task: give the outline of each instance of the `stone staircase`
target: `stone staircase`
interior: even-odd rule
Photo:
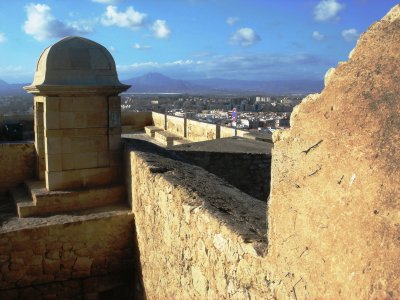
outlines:
[[[169,147],[169,146],[178,145],[189,143],[191,143],[192,142],[180,136],[174,134],[168,131],[155,126],[146,126],[145,129],[145,133],[159,142],[163,145]]]
[[[120,185],[105,187],[96,187],[88,189],[61,191],[48,191],[46,190],[44,181],[40,181],[28,180],[22,185],[11,190],[11,195],[16,205],[16,209],[17,213],[20,218],[29,217],[47,216],[61,213],[78,212],[90,209],[121,204],[126,200],[125,187]]]

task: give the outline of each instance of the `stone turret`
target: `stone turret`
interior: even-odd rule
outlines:
[[[118,79],[115,63],[110,53],[101,45],[81,37],[68,37],[45,49],[38,60],[33,83],[25,88],[29,93],[34,94],[35,120],[35,145],[37,157],[37,175],[40,180],[45,179],[47,191],[83,188],[111,184],[117,182],[120,165],[120,135],[121,131],[120,118],[120,100],[119,93],[128,89],[128,85],[121,84]]]

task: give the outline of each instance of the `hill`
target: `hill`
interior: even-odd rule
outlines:
[[[213,78],[215,79],[183,80],[173,79],[159,73],[149,73],[142,76],[129,79],[123,82],[133,86],[127,92],[142,93],[187,93],[191,94],[200,93],[225,94],[238,93],[256,93],[279,94],[306,94],[320,92],[323,87],[323,80],[284,80],[262,81],[235,80],[221,79]]]

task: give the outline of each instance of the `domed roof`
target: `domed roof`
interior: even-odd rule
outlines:
[[[60,88],[63,87],[118,87],[125,91],[129,86],[124,85],[119,82],[114,59],[108,50],[103,46],[93,41],[81,37],[73,36],[63,39],[44,50],[37,63],[33,82],[30,87],[25,88],[29,91],[46,87],[47,90],[51,86]]]

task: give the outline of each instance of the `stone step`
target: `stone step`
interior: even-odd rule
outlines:
[[[155,133],[155,139],[164,145],[169,146],[173,146],[175,141],[180,140],[184,139],[183,138],[167,131],[158,131],[156,132]]]
[[[155,133],[160,131],[164,131],[164,129],[154,126],[145,126],[145,133],[151,137],[155,138]]]
[[[173,143],[174,147],[175,145],[179,145],[193,143],[192,141],[182,138],[180,139],[174,140]]]
[[[75,212],[123,203],[126,198],[125,191],[125,187],[121,185],[108,187],[101,187],[88,189],[64,191],[47,191],[43,181],[25,181],[26,189],[20,188],[12,193],[17,206],[17,210],[19,217],[23,217],[44,216],[70,212]]]
[[[15,188],[10,191],[11,196],[16,206],[17,215],[21,218],[27,216],[33,215],[37,212],[36,206],[31,197],[25,186],[22,185]]]

